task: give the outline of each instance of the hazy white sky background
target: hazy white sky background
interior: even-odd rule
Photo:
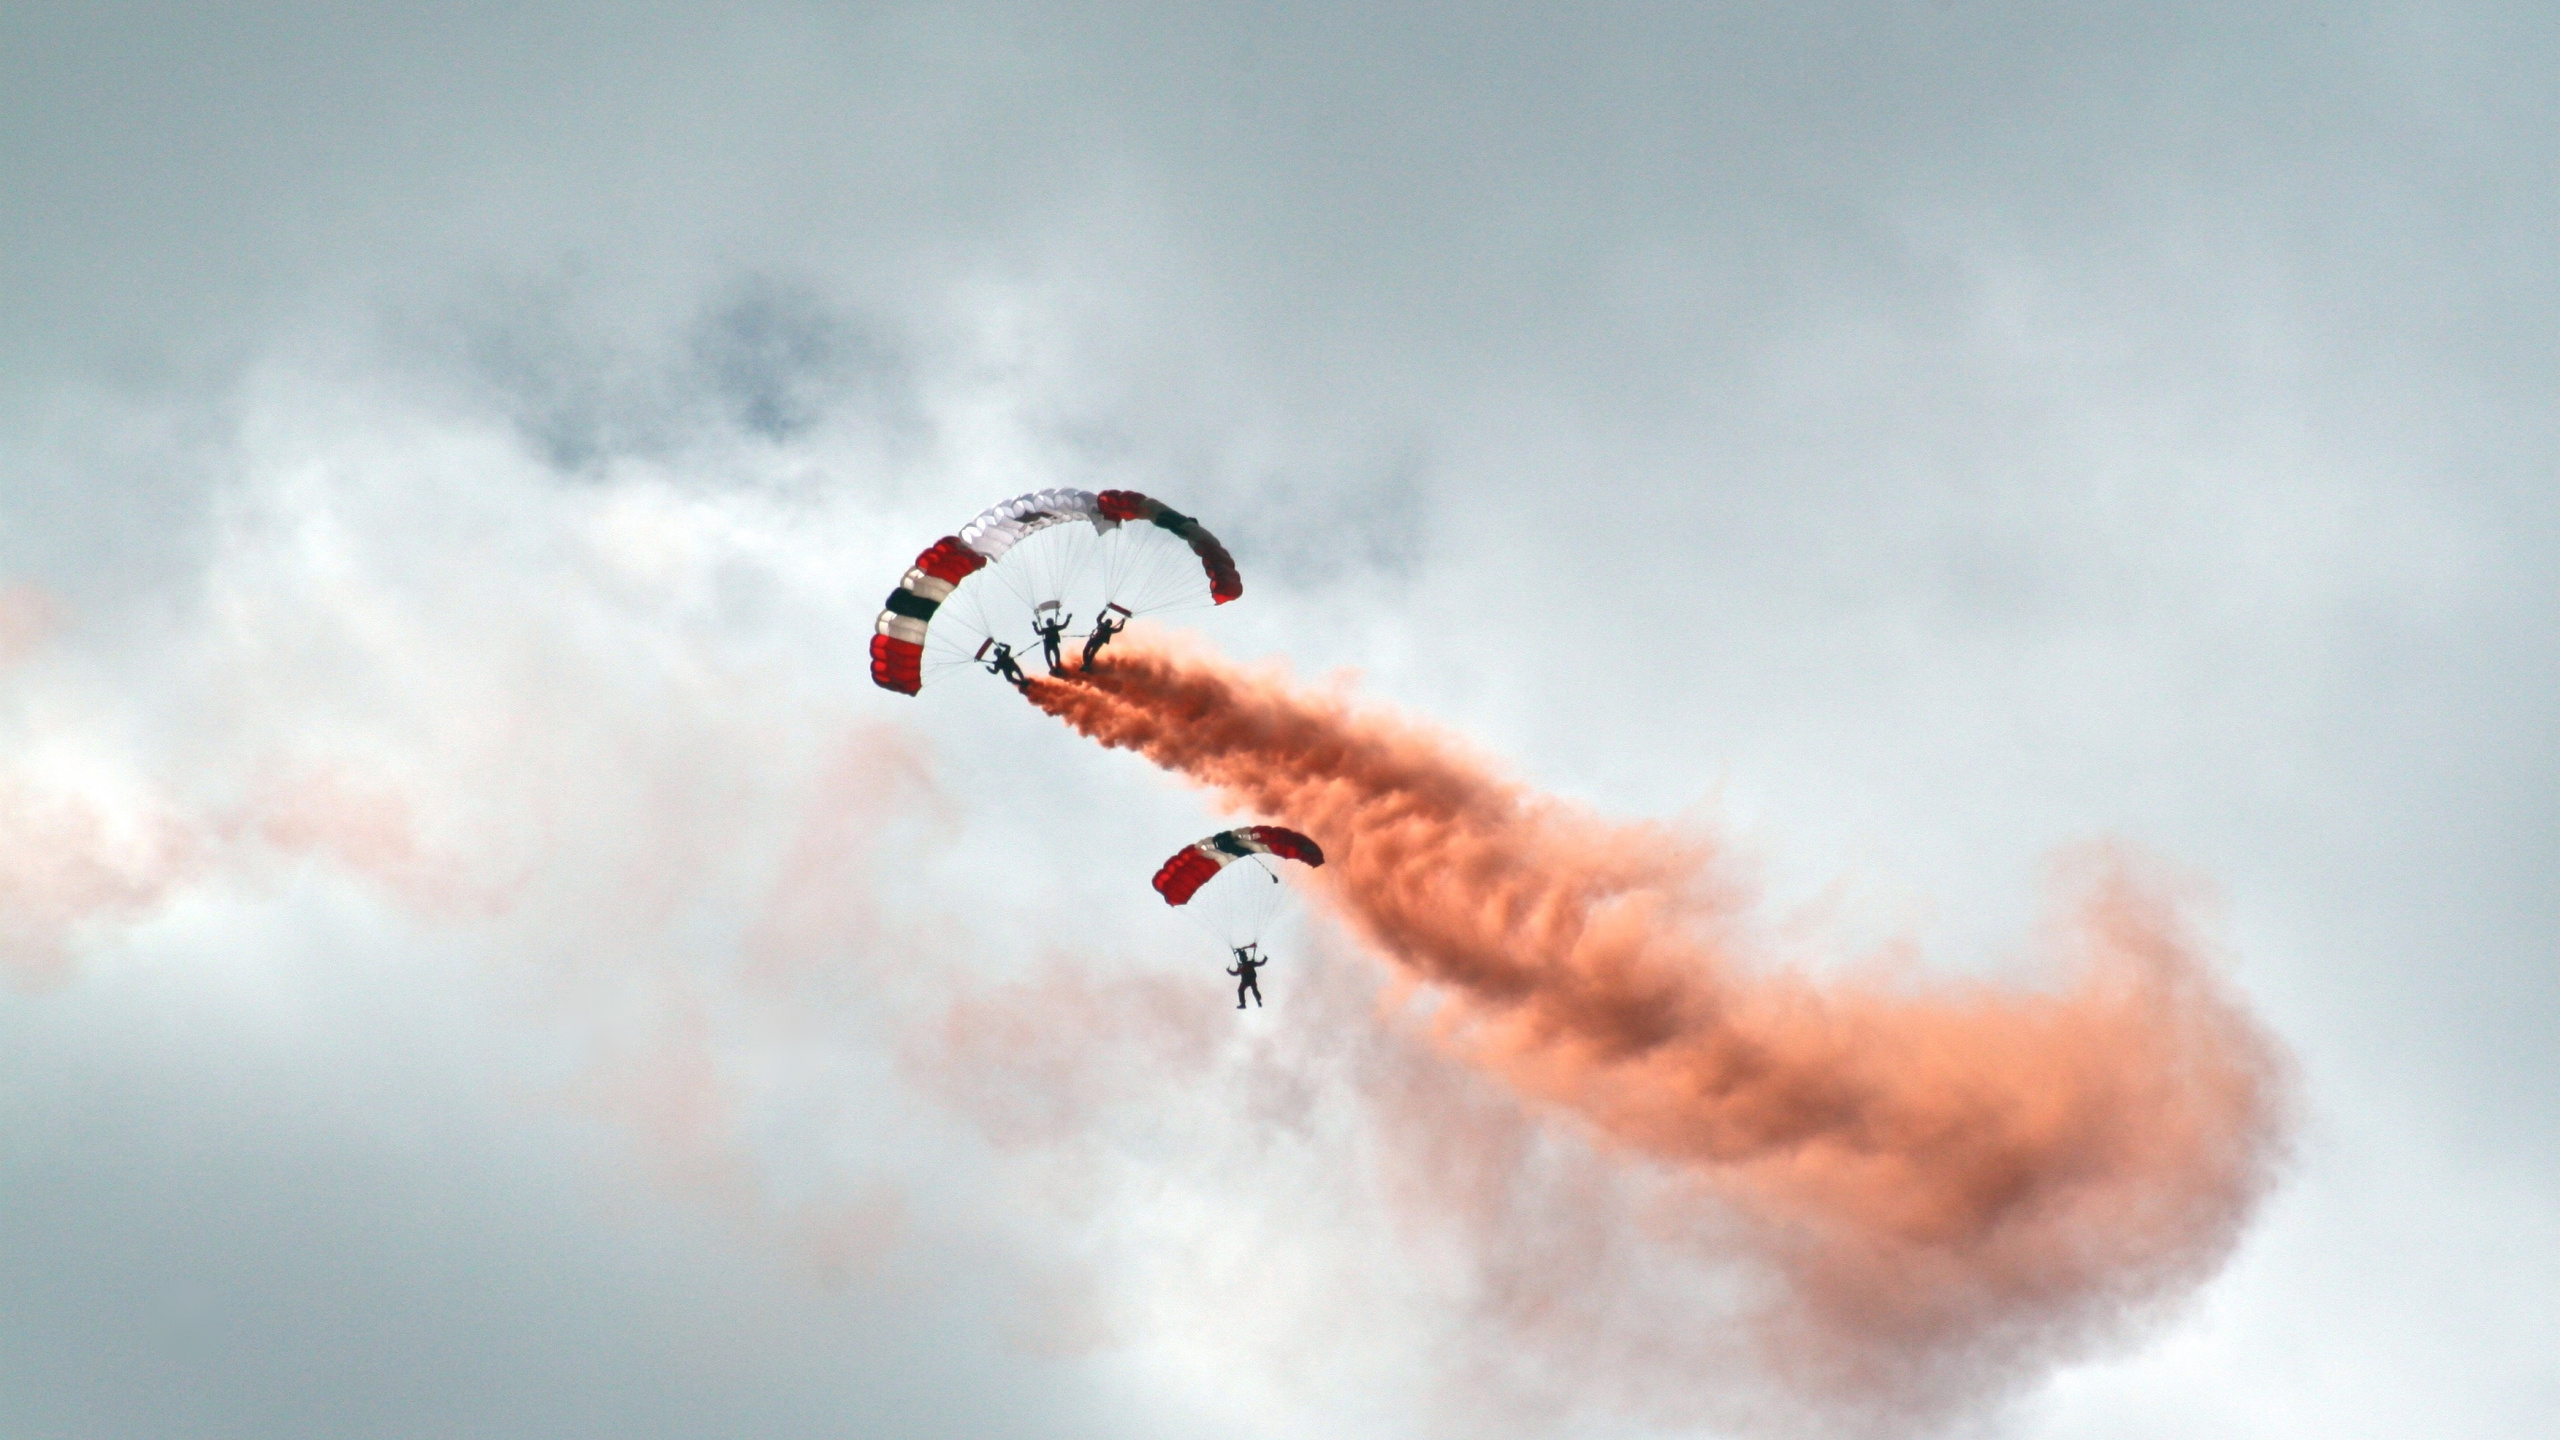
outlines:
[[[989,682],[897,698],[870,687],[862,649],[880,597],[913,551],[991,499],[1049,484],[1140,488],[1203,515],[1240,558],[1248,597],[1203,622],[1224,649],[1359,683],[1610,815],[1722,825],[1810,965],[1909,942],[1936,973],[2015,975],[2058,847],[2117,836],[2192,872],[2237,986],[2298,1061],[2302,1120],[2285,1181],[2220,1276],[2113,1347],[1984,1385],[1952,1423],[2030,1437],[2531,1435],[2560,1413],[2560,885],[2560,266],[2560,12],[2547,5],[2033,6],[1948,2],[1846,6],[440,6],[356,21],[343,8],[13,4],[0,33],[0,1296],[0,1431],[58,1437],[1687,1434],[1823,1428],[1722,1334],[1740,1276],[1662,1235],[1659,1193],[1378,1016],[1378,967],[1317,926],[1291,936],[1249,1023],[1144,877],[1218,815],[1140,762],[1081,743]]]

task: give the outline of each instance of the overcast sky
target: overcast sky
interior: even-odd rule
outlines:
[[[1225,651],[1356,683],[1611,818],[1687,820],[1728,837],[1767,917],[1817,968],[1909,943],[1927,972],[2036,983],[2027,956],[2052,856],[2111,837],[2187,875],[2230,981],[2298,1066],[2299,1122],[2282,1181],[2219,1274],[2106,1345],[1982,1387],[1950,1423],[2024,1437],[2542,1435],[2560,1406],[2560,405],[2560,11],[2548,5],[2039,5],[1887,0],[1861,5],[413,6],[10,5],[0,19],[0,1431],[34,1437],[1746,1434],[1834,1426],[1720,1337],[1713,1254],[1661,1261],[1636,1181],[1561,1118],[1527,1112],[1381,1009],[1382,968],[1312,918],[1283,931],[1267,1012],[1225,1011],[1221,975],[1143,883],[1154,863],[1221,817],[1174,781],[1078,740],[988,682],[890,696],[867,680],[870,619],[910,555],[994,499],[1047,485],[1138,488],[1201,515],[1238,556],[1248,595],[1199,623]],[[1428,1170],[1440,1131],[1504,1137],[1528,1178],[1480,1214]],[[1519,1248],[1606,1257],[1545,1324],[1503,1294]]]

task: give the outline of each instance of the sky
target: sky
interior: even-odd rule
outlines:
[[[2560,1406],[2560,884],[2560,428],[2560,18],[2547,5],[2037,6],[1918,0],[1848,6],[821,5],[10,6],[0,23],[0,1308],[0,1430],[27,1437],[1528,1435],[2529,1436]],[[1050,485],[1144,490],[1204,518],[1239,559],[1244,601],[1180,621],[1221,654],[1402,717],[1597,824],[1698,835],[1771,964],[1821,983],[2049,990],[2058,878],[2098,845],[2167,878],[2219,986],[2281,1054],[2284,1144],[2227,1249],[2186,1282],[2072,1331],[1871,1393],[1808,1382],[1756,1325],[1770,1280],[1713,1181],[1648,1159],[1445,1044],[1429,993],[1309,886],[1274,935],[1267,1009],[1236,1017],[1215,955],[1144,884],[1155,863],[1235,812],[967,676],[909,699],[871,686],[864,651],[881,597],[918,549],[996,499]]]

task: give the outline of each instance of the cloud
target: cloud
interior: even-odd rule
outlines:
[[[1763,846],[1769,899],[1896,888],[1877,932],[1925,935],[1949,976],[1988,969],[2029,922],[2023,871],[2061,835],[2121,831],[2218,877],[2251,1002],[2302,1056],[2314,1140],[2281,1201],[2166,1340],[2059,1382],[2092,1402],[2042,1430],[2447,1428],[2534,1435],[2547,1399],[2552,1107],[2551,654],[2553,201],[2549,5],[2387,6],[2336,18],[2189,6],[2089,14],[1992,3],[1781,11],[962,4],[419,12],[22,5],[0,65],[23,202],[0,213],[0,574],[57,598],[46,639],[0,622],[0,886],[13,887],[24,1085],[17,1196],[96,1176],[0,1242],[67,1259],[23,1313],[19,1378],[136,1391],[81,1358],[184,1354],[121,1276],[249,1256],[207,1289],[231,1351],[120,1428],[343,1432],[283,1338],[262,1358],[240,1313],[398,1329],[390,1276],[455,1303],[361,1358],[372,1400],[454,1424],[401,1377],[450,1355],[504,1430],[614,1433],[940,1424],[834,1343],[846,1315],[732,1287],[794,1213],[891,1183],[906,1217],[859,1300],[922,1341],[900,1364],[970,1397],[1050,1369],[970,1346],[1004,1328],[1087,1337],[1072,1371],[1200,1430],[1348,1434],[1555,1418],[1580,1395],[1603,1430],[1705,1374],[1740,1394],[1780,1237],[1736,1229],[1732,1198],[1522,1096],[1348,942],[1272,976],[1282,1044],[1160,1048],[1146,1018],[1205,981],[1117,878],[1206,827],[1200,800],[994,696],[883,703],[844,656],[898,565],[958,516],[1037,483],[1120,483],[1195,501],[1246,561],[1250,599],[1213,617],[1225,650],[1368,668],[1367,689],[1478,738],[1540,789],[1636,816],[1723,796],[1714,862]],[[468,1072],[537,1093],[662,1065],[703,1081],[701,1146],[752,1176],[740,1208],[701,1191],[614,1232],[472,1147],[530,1122],[420,1085]],[[2175,938],[2195,900],[2136,864],[2129,930],[2067,886],[2011,995],[2076,997],[2074,963]],[[236,1183],[185,1136],[249,1134],[365,1072],[389,1100]],[[1026,976],[1197,1093],[1057,1050]],[[359,1162],[413,1095],[457,1119],[419,1172]],[[558,1174],[666,1174],[643,1103]],[[602,1234],[593,1268],[542,1269],[490,1238],[515,1209],[557,1217],[546,1244]],[[452,985],[451,1048],[401,1048],[436,1012],[346,1002],[335,981],[409,997]],[[963,1001],[981,1012],[972,1078],[908,1068]],[[372,1056],[336,1069],[232,1069],[268,1035]],[[128,1125],[95,1124],[96,1098],[166,1054],[175,1068]],[[477,1294],[434,1279],[503,1270],[558,1283]],[[1973,992],[1903,975],[1873,988],[1944,1006]],[[412,1192],[471,1220],[386,1226]],[[882,791],[863,800],[840,777],[876,741]],[[1035,1394],[1002,1430],[1075,1423]],[[1781,943],[1826,976],[1868,955]],[[661,1243],[685,1263],[634,1271],[616,1251]]]

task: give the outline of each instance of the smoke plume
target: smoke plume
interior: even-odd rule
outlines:
[[[2222,1261],[2267,1184],[2285,1132],[2286,1065],[2278,1047],[2220,985],[2185,925],[2176,893],[2109,850],[2074,857],[2049,940],[2054,973],[2042,987],[1809,977],[1773,962],[1754,937],[1750,896],[1721,878],[1713,838],[1652,824],[1617,825],[1507,779],[1448,737],[1351,700],[1135,636],[1093,673],[1033,682],[1033,702],[1104,745],[1128,749],[1213,791],[1228,806],[1307,831],[1327,849],[1316,892],[1368,945],[1429,991],[1428,1021],[1438,1041],[1530,1099],[1578,1117],[1604,1145],[1686,1177],[1726,1206],[1774,1283],[1759,1328],[1768,1362],[1806,1391],[1852,1402],[1950,1405],[2116,1336],[2129,1321],[2183,1296]]]

